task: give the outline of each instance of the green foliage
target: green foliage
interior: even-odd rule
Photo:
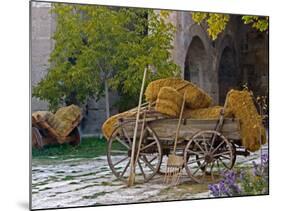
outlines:
[[[199,24],[205,20],[206,20],[206,17],[207,19],[209,13],[201,12],[193,12],[192,14],[192,18],[194,21],[195,22]]]
[[[119,102],[124,105],[121,107],[128,107],[128,105],[124,99],[128,99],[136,105],[142,80],[144,68],[148,68],[149,70],[147,74],[146,85],[150,82],[157,79],[171,76],[175,76],[179,74],[179,67],[172,61],[169,50],[173,48],[172,43],[174,30],[174,26],[170,23],[165,22],[165,20],[167,13],[160,12],[160,15],[151,10],[147,10],[149,20],[147,24],[148,34],[142,37],[139,36],[133,33],[134,39],[138,41],[126,42],[121,45],[121,49],[117,55],[119,61],[127,60],[128,61],[125,65],[124,69],[117,72],[114,78],[110,79],[109,82],[111,86],[119,91],[124,98]],[[125,58],[130,55],[129,59]]]
[[[262,176],[252,175],[252,174],[248,172],[244,174],[243,179],[239,182],[241,182],[241,186],[244,195],[252,195],[263,194],[267,194],[268,192],[268,180],[263,174]]]
[[[215,40],[218,36],[225,28],[229,20],[229,15],[225,14],[210,13],[198,12],[193,12],[192,15],[192,17],[195,22],[196,23],[200,24],[204,21],[207,25],[207,31],[212,40]]]
[[[230,17],[228,14],[209,13],[203,12],[193,12],[192,15],[192,19],[193,19],[195,23],[205,25],[207,26],[207,30],[208,34],[211,38],[213,40],[217,39],[217,38],[224,30],[225,29]],[[268,17],[252,16],[242,16],[242,21],[246,24],[251,24],[253,28],[254,28],[262,32],[267,31],[269,26]]]
[[[257,29],[258,30],[261,32],[267,31],[269,26],[269,17],[250,16],[243,16],[242,19],[243,20],[245,24],[251,24],[253,28]]]
[[[97,157],[102,155],[106,155],[107,143],[106,139],[102,139],[94,137],[90,137],[88,138],[83,138],[80,145],[76,146],[72,146],[66,143],[61,145],[60,144],[56,145],[52,145],[46,146],[45,145],[43,149],[37,149],[33,148],[32,151],[32,158],[35,159],[47,159],[51,157],[54,157],[54,159],[67,159],[76,157],[79,158],[92,158]],[[115,143],[113,147],[115,149],[119,149],[123,147],[123,146],[117,143]]]
[[[108,82],[109,88],[117,90],[121,92],[121,96],[128,95],[134,97],[138,94],[143,74],[144,68],[152,68],[157,70],[155,75],[149,70],[147,83],[152,80],[162,77],[172,76],[178,74],[179,70],[178,66],[174,64],[171,58],[170,51],[172,48],[171,41],[173,40],[174,26],[170,23],[165,22],[168,12],[156,13],[150,9],[122,8],[118,8],[88,5],[54,4],[52,11],[56,15],[57,21],[57,27],[54,35],[55,45],[50,57],[51,66],[47,75],[37,86],[33,88],[33,96],[49,102],[51,108],[55,108],[60,105],[73,103],[78,104],[82,104],[88,99],[94,97],[97,99],[104,94],[104,82]]]

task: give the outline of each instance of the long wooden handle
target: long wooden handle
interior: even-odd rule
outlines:
[[[135,155],[136,139],[138,127],[139,118],[140,114],[140,110],[142,102],[142,98],[144,90],[145,80],[146,80],[147,68],[145,68],[144,72],[143,77],[140,94],[139,97],[139,102],[137,112],[136,121],[134,131],[132,147],[131,159],[130,166],[130,174],[128,180],[128,186],[132,186],[134,184],[135,172],[135,160],[134,162]]]
[[[185,105],[185,99],[186,93],[185,91],[183,98],[183,100],[180,113],[179,119],[176,132],[175,140],[174,144],[173,153],[175,154],[177,143],[179,134],[179,130],[181,125],[182,118]]]

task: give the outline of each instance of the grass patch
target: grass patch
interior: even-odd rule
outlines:
[[[66,176],[63,178],[62,179],[63,181],[72,180],[76,177],[72,176],[66,175],[68,176]]]
[[[102,155],[106,155],[107,147],[107,141],[104,139],[99,138],[95,137],[90,137],[88,138],[83,138],[80,145],[78,146],[72,146],[68,144],[56,145],[45,146],[43,149],[37,149],[33,148],[32,151],[32,158],[41,159],[49,159],[47,158],[56,159],[60,159],[81,158],[94,158]],[[118,149],[122,148],[121,144],[118,143],[114,143],[113,147],[114,149]]]

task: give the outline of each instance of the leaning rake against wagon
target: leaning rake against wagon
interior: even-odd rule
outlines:
[[[37,111],[32,114],[32,146],[36,148],[41,148],[45,145],[54,144],[58,144],[68,143],[74,145],[78,145],[81,139],[79,131],[78,126],[82,118],[82,114],[80,108],[74,105],[70,105],[70,106],[59,108],[55,114],[47,111]]]
[[[193,180],[199,183],[216,180],[223,171],[227,169],[231,169],[235,163],[237,154],[247,156],[249,152],[259,149],[260,145],[265,143],[265,131],[250,95],[247,91],[237,91],[233,90],[228,93],[224,107],[215,106],[210,108],[210,98],[199,89],[198,94],[194,93],[197,87],[185,81],[178,79],[162,79],[151,83],[148,87],[145,94],[148,103],[143,104],[140,108],[138,124],[136,130],[136,139],[135,149],[133,149],[133,140],[136,122],[137,109],[133,109],[123,113],[113,116],[104,123],[103,128],[104,134],[108,141],[108,148],[107,153],[108,163],[114,175],[119,179],[127,182],[130,175],[130,170],[131,160],[135,160],[135,176],[136,182],[146,182],[153,178],[156,174],[160,174],[168,159],[167,158],[172,154],[183,158],[183,166],[188,176]],[[181,119],[178,118],[181,110],[182,101],[184,99],[186,106]],[[176,133],[178,132],[177,142],[175,151],[173,150]],[[172,89],[161,92],[164,87],[172,87]],[[187,92],[187,96],[183,99],[183,92]],[[188,83],[185,87],[180,82]],[[151,88],[154,88],[154,93],[151,92]],[[181,93],[181,101],[179,93]]]

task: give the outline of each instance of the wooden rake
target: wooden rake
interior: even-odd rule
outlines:
[[[173,148],[173,152],[168,157],[166,168],[165,176],[164,179],[164,183],[170,183],[176,185],[179,183],[179,180],[182,174],[182,172],[184,164],[184,160],[183,156],[176,155],[176,150],[179,134],[179,132],[182,120],[183,112],[185,105],[185,99],[186,93],[185,91],[184,95],[180,113],[179,119],[177,127],[175,139]]]

